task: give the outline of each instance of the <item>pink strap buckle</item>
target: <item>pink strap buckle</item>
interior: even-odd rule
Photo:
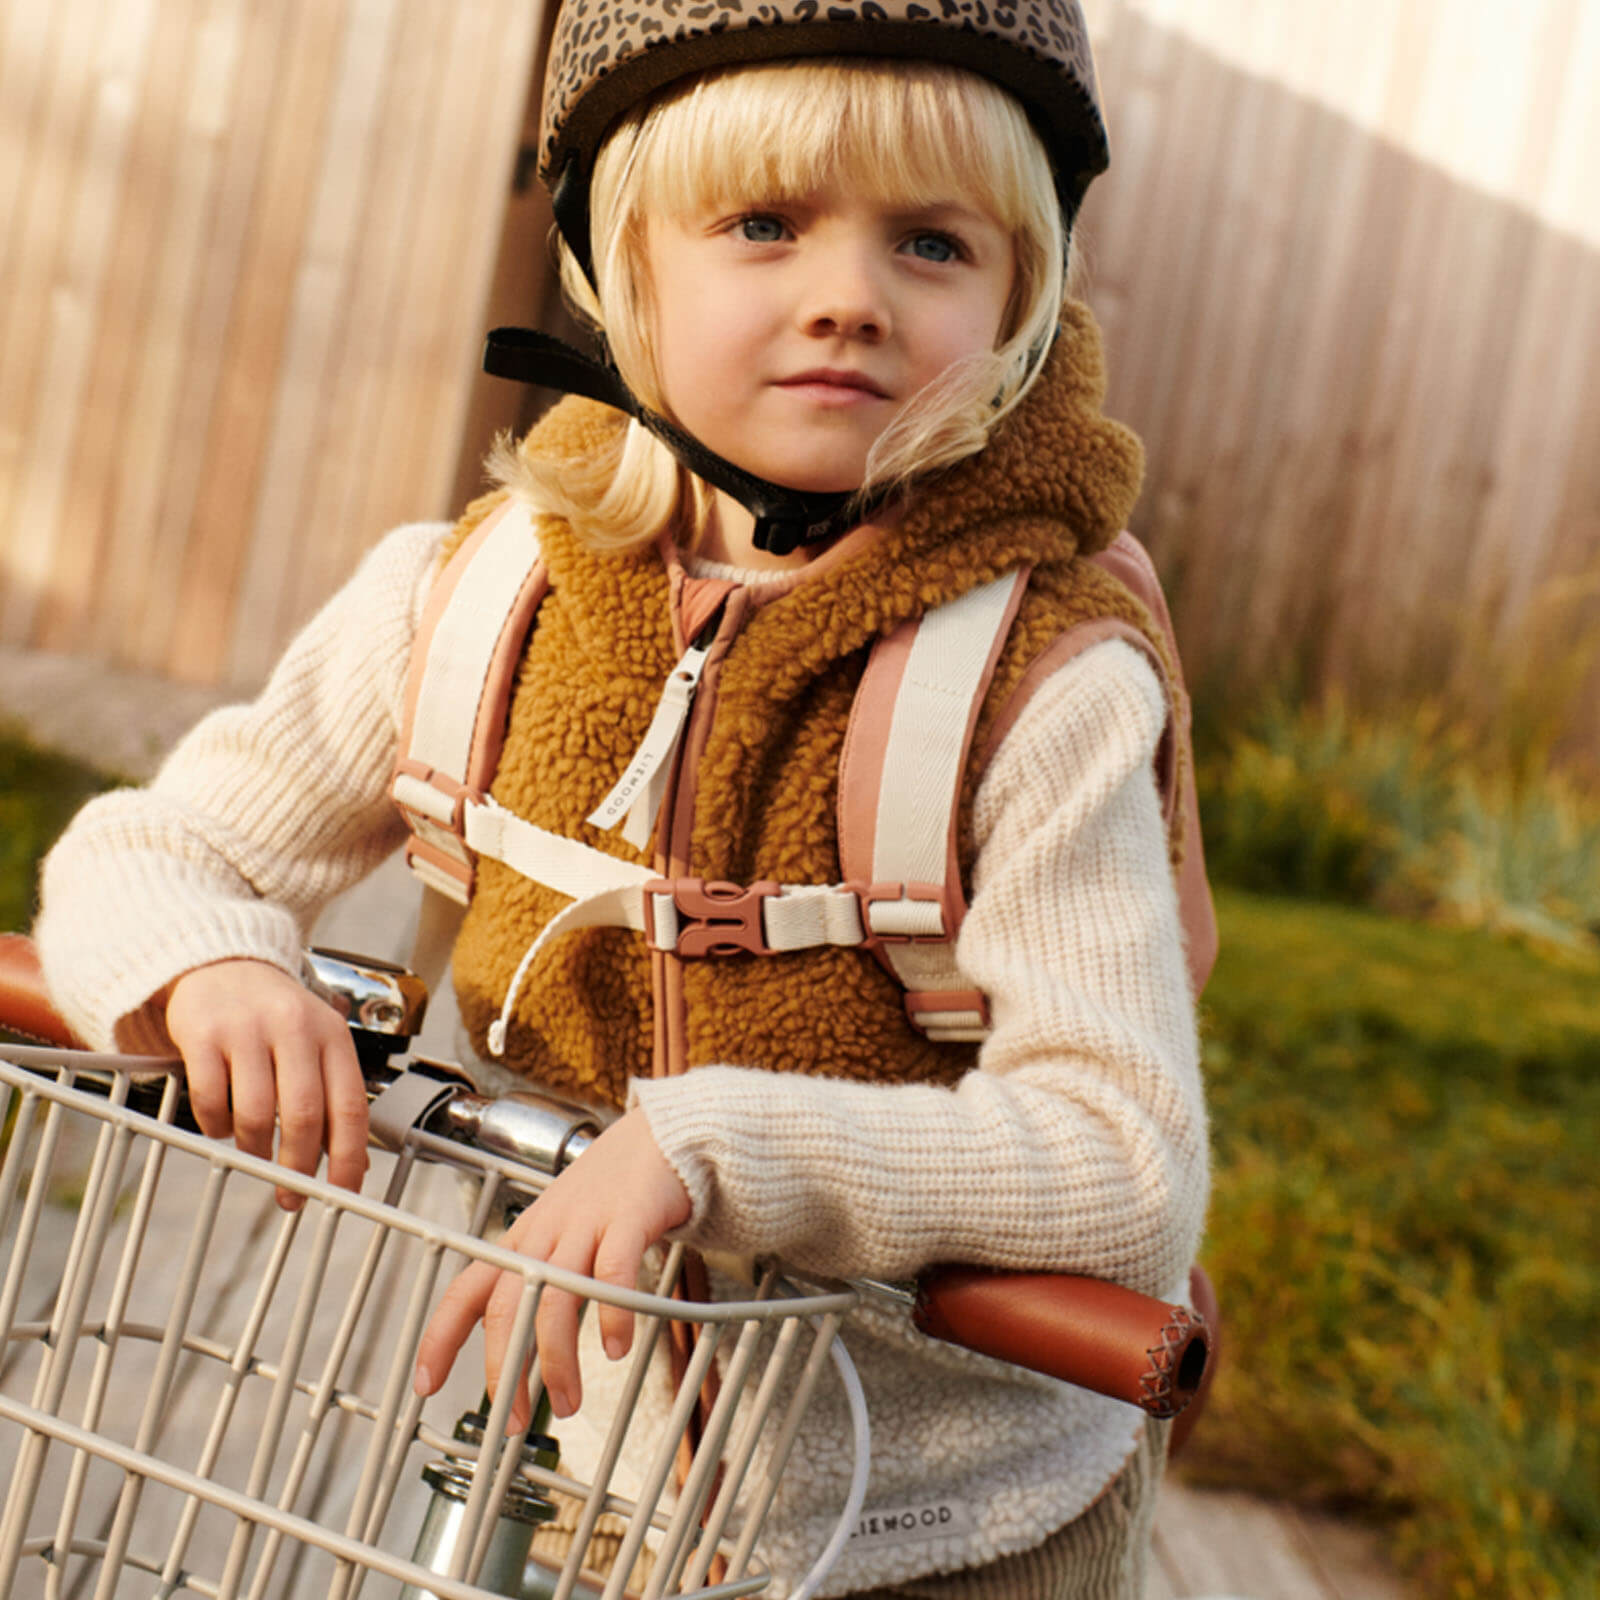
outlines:
[[[680,924],[674,953],[687,959],[744,954],[776,955],[766,939],[762,917],[762,902],[780,892],[778,883],[765,880],[746,887],[727,882],[688,878],[651,880],[644,887],[651,943],[656,943],[653,908],[655,895],[671,895]]]

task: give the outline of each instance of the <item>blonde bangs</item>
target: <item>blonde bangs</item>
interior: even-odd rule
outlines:
[[[1030,221],[1036,202],[1025,180],[1034,137],[1021,106],[997,86],[964,71],[927,64],[885,63],[849,57],[708,74],[661,98],[643,114],[634,175],[652,208],[666,215],[693,214],[729,205],[778,204],[837,182],[868,199],[915,206],[951,201],[979,204],[1009,231]]]

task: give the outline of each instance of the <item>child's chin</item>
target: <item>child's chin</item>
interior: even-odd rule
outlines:
[[[860,466],[819,465],[810,467],[790,461],[779,470],[763,473],[756,468],[757,474],[782,487],[804,493],[853,493],[860,488],[863,474]]]
[[[850,494],[860,489],[864,473],[864,464],[858,460],[843,462],[821,460],[809,461],[790,456],[780,460],[747,458],[729,452],[725,458],[752,475],[781,488],[807,494]]]
[[[774,480],[782,487],[809,494],[848,494],[856,492],[860,486],[860,477],[827,477],[796,479],[792,481],[781,479]]]

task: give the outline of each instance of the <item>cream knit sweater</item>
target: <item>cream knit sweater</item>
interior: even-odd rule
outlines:
[[[1089,1272],[1171,1299],[1182,1298],[1205,1214],[1207,1146],[1195,1027],[1152,762],[1164,715],[1160,686],[1141,654],[1115,640],[1089,649],[1045,684],[998,750],[977,795],[975,891],[957,950],[961,970],[991,999],[994,1028],[975,1071],[954,1087],[861,1085],[773,1071],[781,1062],[709,1066],[632,1091],[694,1203],[685,1238],[708,1251],[779,1254],[832,1275],[904,1276],[939,1260]],[[47,862],[37,935],[52,991],[71,1023],[97,1047],[171,1048],[150,997],[188,968],[228,956],[255,956],[297,974],[303,933],[324,903],[388,855],[403,835],[386,795],[411,642],[446,526],[396,529],[295,641],[254,704],[214,713],[179,745],[148,790],[111,793],[87,806]],[[847,1339],[867,1384],[874,1425],[874,1465],[867,1514],[914,1512],[936,1532],[853,1537],[825,1592],[835,1594],[988,1561],[1033,1546],[1091,1503],[1135,1448],[1142,1419],[1133,1408],[922,1339],[899,1314],[871,1308],[854,1317]],[[842,1503],[850,1467],[842,1402],[825,1383],[762,1542],[782,1593],[804,1572]],[[584,1366],[592,1405],[607,1385],[591,1359]]]

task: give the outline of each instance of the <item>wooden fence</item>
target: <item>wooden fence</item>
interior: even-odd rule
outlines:
[[[535,243],[514,286],[494,277],[500,238],[525,242],[530,201],[508,208],[542,22],[538,0],[2,0],[0,29],[0,640],[93,653],[188,680],[257,682],[288,636],[386,525],[446,511],[452,497],[491,285],[537,307],[544,260]]]
[[[1093,6],[1114,162],[1085,209],[1092,292],[1111,344],[1112,410],[1141,430],[1150,456],[1146,491],[1134,520],[1167,574],[1190,669],[1219,687],[1294,676],[1406,694],[1447,686],[1482,702],[1495,679],[1529,669],[1530,650],[1557,677],[1561,660],[1600,632],[1592,585],[1565,581],[1600,571],[1600,7],[1571,0],[1532,0],[1513,15],[1488,0],[1381,0],[1359,7],[1260,0],[1106,0]],[[1600,754],[1593,696],[1574,706],[1583,739]]]
[[[1145,434],[1151,469],[1136,521],[1167,573],[1192,669],[1224,686],[1304,671],[1323,681],[1446,682],[1519,627],[1557,645],[1597,619],[1579,606],[1547,626],[1551,580],[1592,568],[1600,547],[1600,7],[1582,0],[1527,0],[1511,18],[1491,1],[1089,0],[1110,117],[1114,164],[1086,211],[1094,300],[1112,349],[1112,409]],[[0,642],[90,652],[190,680],[253,684],[292,630],[387,524],[459,505],[488,432],[515,414],[516,391],[473,381],[482,328],[549,311],[539,194],[516,182],[544,18],[529,0],[0,0]]]

